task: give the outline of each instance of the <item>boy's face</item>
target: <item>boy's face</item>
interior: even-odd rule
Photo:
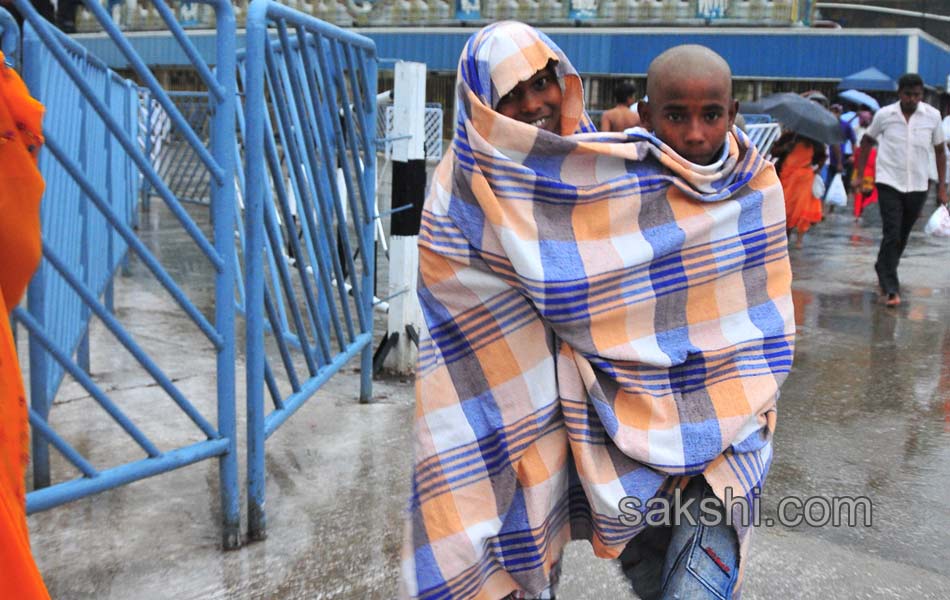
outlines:
[[[560,134],[562,92],[552,64],[544,69],[538,71],[529,79],[520,83],[506,95],[500,99],[496,107],[496,111],[508,117],[527,123],[556,134]]]
[[[726,133],[733,127],[739,104],[732,99],[729,77],[679,78],[674,75],[656,84],[650,93],[648,102],[638,104],[642,124],[681,156],[691,162],[707,166],[716,160],[725,140]]]

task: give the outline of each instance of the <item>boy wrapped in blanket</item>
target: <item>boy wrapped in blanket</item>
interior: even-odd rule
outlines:
[[[482,29],[468,40],[457,68],[458,120],[452,148],[439,166],[425,204],[420,237],[420,298],[427,326],[418,361],[413,481],[403,573],[404,595],[424,599],[554,598],[563,547],[572,539],[589,540],[597,557],[618,558],[640,597],[738,598],[755,504],[771,461],[776,398],[792,363],[794,330],[782,191],[773,168],[733,124],[736,112],[728,65],[711,50],[693,45],[674,48],[655,59],[648,75],[649,104],[640,109],[644,129],[596,134],[584,109],[580,78],[559,48],[541,32],[520,23],[502,21]]]

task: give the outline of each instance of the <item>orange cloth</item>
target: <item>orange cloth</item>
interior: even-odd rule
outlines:
[[[855,217],[861,217],[863,210],[872,204],[877,202],[877,191],[875,186],[869,194],[863,194],[860,190],[860,185],[855,188],[854,207]],[[876,148],[872,147],[869,153],[864,172],[862,177],[860,183],[868,182],[873,185],[875,180]],[[861,151],[859,147],[856,153],[855,161],[856,165]]]
[[[49,599],[47,591],[31,554],[26,520],[24,474],[28,456],[28,420],[24,389],[9,321],[10,312],[20,300],[40,258],[39,202],[45,185],[36,165],[36,157],[42,141],[41,133],[42,105],[30,97],[26,87],[14,71],[2,64],[4,56],[0,53],[0,182],[0,313],[0,595],[20,600]]]
[[[821,200],[813,195],[812,188],[815,172],[812,166],[813,155],[814,149],[809,141],[800,140],[795,143],[794,148],[784,160],[779,175],[785,195],[787,230],[796,229],[803,234],[815,223],[819,222],[822,217]]]

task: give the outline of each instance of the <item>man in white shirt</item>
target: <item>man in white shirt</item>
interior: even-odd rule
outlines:
[[[882,293],[886,296],[886,306],[896,306],[901,303],[897,267],[913,226],[924,204],[929,185],[930,165],[935,160],[938,181],[937,198],[941,206],[947,203],[944,138],[940,114],[934,107],[921,102],[923,95],[923,82],[919,75],[910,72],[899,79],[899,101],[879,109],[861,141],[862,152],[855,173],[863,173],[867,155],[873,145],[878,144],[876,164],[876,186],[883,227],[883,237],[875,266]],[[871,184],[866,184],[865,191],[871,192]]]
[[[945,139],[945,151],[946,149],[946,141],[950,140],[950,114],[947,114],[944,118],[942,122],[942,126]],[[948,177],[947,181],[950,185],[950,156],[947,156],[948,160],[945,164]]]

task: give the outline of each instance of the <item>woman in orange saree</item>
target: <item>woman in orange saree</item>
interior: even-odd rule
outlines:
[[[20,300],[39,261],[41,252],[39,214],[39,202],[45,185],[36,164],[37,153],[42,142],[41,131],[42,105],[30,97],[26,87],[15,72],[4,64],[0,52],[0,266],[0,386],[0,587],[3,597],[24,600],[49,599],[48,594],[30,550],[26,517],[24,473],[28,457],[29,438],[27,408],[24,389],[9,321],[10,313]]]
[[[801,247],[803,237],[810,227],[822,219],[821,199],[814,195],[812,189],[816,167],[824,163],[827,153],[824,145],[805,137],[792,133],[786,133],[776,143],[772,153],[779,156],[776,166],[784,191],[786,207],[786,228],[789,236],[794,229],[796,233],[796,247]]]
[[[875,177],[876,148],[872,147],[869,152],[864,173],[860,178],[856,173],[851,187],[855,190],[854,199],[854,212],[856,221],[860,221],[864,209],[877,202],[877,189],[873,184]],[[867,193],[862,192],[862,183],[868,181],[872,183],[871,191]]]

